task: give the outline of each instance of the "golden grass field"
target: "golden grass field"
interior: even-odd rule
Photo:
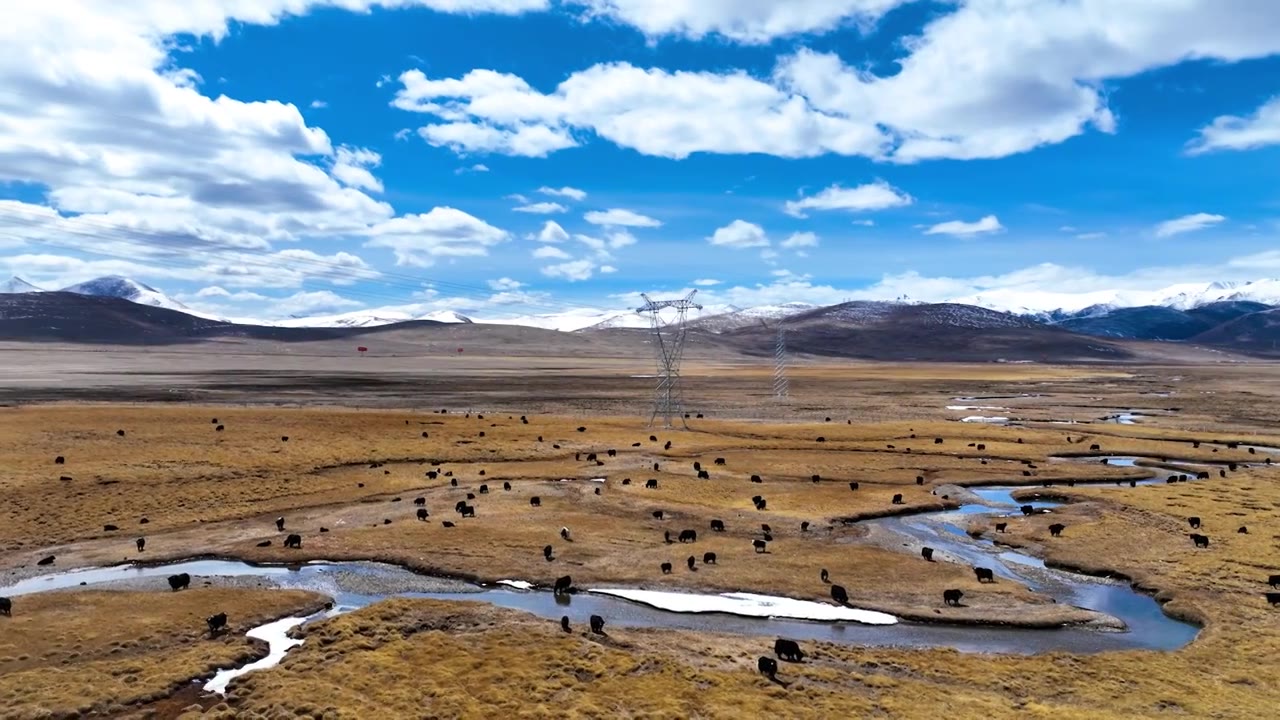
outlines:
[[[423,571],[491,581],[515,577],[543,584],[570,573],[576,583],[693,590],[746,590],[813,599],[827,598],[819,567],[848,588],[853,604],[915,618],[1031,624],[1082,622],[1093,617],[1010,582],[979,586],[967,566],[932,562],[863,542],[864,529],[839,520],[948,505],[933,489],[949,484],[1016,483],[1082,500],[1054,515],[1069,526],[1061,538],[1047,538],[1047,517],[1018,519],[998,538],[981,522],[970,529],[1071,567],[1124,574],[1168,601],[1167,610],[1206,624],[1198,640],[1181,651],[1014,657],[814,645],[812,663],[783,664],[780,687],[755,674],[754,659],[769,650],[761,640],[670,631],[616,629],[602,640],[518,613],[464,603],[389,601],[306,629],[313,641],[291,652],[281,667],[238,680],[226,702],[200,701],[210,715],[224,717],[368,717],[489,717],[497,715],[582,717],[869,716],[908,717],[1264,717],[1280,704],[1280,675],[1271,659],[1280,647],[1280,613],[1261,598],[1267,574],[1280,573],[1280,467],[1250,469],[1205,482],[1125,488],[1065,488],[1062,480],[1142,478],[1147,470],[1047,460],[1053,455],[1099,452],[1187,461],[1260,461],[1226,440],[1280,446],[1275,378],[1247,386],[1232,371],[1179,369],[1176,398],[1149,399],[1170,386],[1167,372],[1033,367],[865,367],[811,369],[793,401],[804,422],[690,418],[690,431],[650,430],[644,417],[530,414],[523,425],[518,408],[479,412],[169,405],[38,405],[0,408],[0,584],[52,553],[59,569],[132,560],[163,561],[208,554],[279,563],[313,559],[379,559]],[[953,397],[1033,392],[1044,396],[972,404],[1015,404],[1024,419],[1096,419],[1111,408],[1179,406],[1134,424],[1008,426],[954,422]],[[141,716],[171,716],[186,706],[147,704],[174,683],[149,673],[146,692],[122,693],[116,681],[89,675],[76,687],[77,708],[131,708]],[[131,650],[145,667],[179,656],[174,644],[199,612],[171,599],[189,594],[154,593],[145,602],[180,604],[156,615]],[[133,594],[70,592],[20,598],[13,618],[0,618],[1,643],[14,620],[49,629],[64,621],[31,609],[31,603],[78,597],[77,603],[140,602]],[[195,646],[170,670],[189,679],[225,660],[214,651],[245,648],[229,640]],[[283,592],[268,603],[248,590],[209,589],[265,618],[290,612]],[[281,515],[304,539],[302,550],[284,550],[272,520]],[[1185,516],[1202,516],[1212,549],[1192,549]],[[459,519],[452,505],[484,484],[475,519]],[[80,638],[82,656],[111,652],[113,637]],[[773,526],[771,553],[757,556],[750,546],[764,522]],[[9,695],[15,718],[40,715],[30,695]],[[689,573],[682,560],[714,550],[719,563]],[[944,607],[941,589],[963,588],[966,608]],[[693,546],[662,542],[687,527],[700,535]],[[111,607],[89,604],[83,617],[114,617]],[[414,519],[416,497],[425,497],[429,522]],[[755,493],[768,498],[766,512],[751,507]],[[725,521],[727,533],[710,532],[712,518]],[[458,479],[425,477],[436,466]],[[133,546],[140,535],[149,541],[141,558]],[[559,539],[560,526],[572,528],[572,543]],[[664,577],[657,566],[666,560],[677,569]],[[550,543],[556,559],[546,562],[540,550]],[[695,460],[712,474],[697,480]],[[885,420],[896,404],[903,419]]]

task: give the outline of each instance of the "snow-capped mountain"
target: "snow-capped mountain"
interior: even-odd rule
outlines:
[[[19,294],[33,292],[42,292],[41,288],[34,285],[17,276],[14,276],[0,283],[0,294]]]
[[[449,323],[473,323],[472,319],[459,313],[447,310],[416,313],[401,309],[385,308],[378,310],[364,310],[326,316],[313,316],[297,317],[276,321],[255,321],[255,324],[284,327],[371,327],[411,321],[431,321]]]
[[[1185,310],[1221,301],[1251,301],[1273,306],[1280,305],[1280,278],[1249,281],[1223,281],[1199,283],[1182,283],[1151,291],[1117,289],[1075,293],[1014,289],[998,289],[951,299],[947,302],[972,305],[1019,314],[1039,316],[1051,320],[1058,316],[1075,316],[1087,310],[1089,315],[1100,315],[1121,308],[1159,306]]]
[[[63,288],[60,291],[90,296],[119,298],[140,304],[174,310],[202,316],[180,302],[172,299],[154,288],[137,281],[119,276],[105,276]]]

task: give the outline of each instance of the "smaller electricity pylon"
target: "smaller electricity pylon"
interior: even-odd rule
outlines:
[[[773,378],[774,395],[776,399],[782,400],[788,398],[789,384],[786,372],[786,353],[785,332],[781,323],[777,329],[774,355],[775,363]]]
[[[685,427],[680,379],[680,367],[686,333],[686,320],[688,309],[702,310],[702,306],[691,300],[698,290],[692,290],[686,297],[674,300],[654,300],[642,293],[645,305],[635,310],[639,314],[649,314],[654,346],[657,359],[657,379],[650,425],[661,415],[664,420],[664,427],[673,428],[673,418],[678,418]],[[670,308],[676,310],[676,317],[672,322],[664,324],[660,316],[661,311]]]

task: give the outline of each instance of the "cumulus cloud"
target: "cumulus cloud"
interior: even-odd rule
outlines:
[[[1226,220],[1225,216],[1201,212],[1184,216],[1159,223],[1154,230],[1156,237],[1164,238],[1195,231],[1218,224]]]
[[[597,225],[631,227],[661,227],[662,222],[650,217],[625,209],[610,209],[605,211],[591,211],[584,214],[584,219],[589,223]]]
[[[559,223],[549,220],[544,223],[543,228],[532,238],[544,243],[559,243],[568,240],[570,236]]]
[[[571,257],[567,252],[553,245],[543,245],[532,251],[532,256],[537,259],[556,259],[567,260]]]
[[[524,284],[508,277],[504,277],[494,280],[486,281],[490,288],[496,291],[511,291],[516,290],[524,286]]]
[[[454,173],[460,175],[470,173],[486,173],[490,171],[490,169],[486,164],[478,163],[470,166],[462,167],[455,169]]]
[[[1280,53],[1280,3],[1254,3],[1248,12],[1225,11],[1213,0],[1181,0],[1155,13],[1146,0],[1083,0],[1045,3],[974,0],[947,4],[920,32],[902,43],[907,52],[892,70],[881,75],[845,63],[835,54],[803,49],[782,58],[766,78],[739,70],[692,72],[640,67],[624,62],[601,63],[574,73],[546,93],[516,75],[476,69],[459,78],[429,79],[416,69],[403,74],[395,105],[437,118],[423,129],[424,135],[451,134],[454,149],[539,154],[578,144],[573,133],[589,134],[645,154],[681,159],[693,153],[762,153],[785,157],[857,155],[906,163],[939,158],[969,159],[1002,157],[1061,142],[1090,130],[1113,133],[1117,124],[1104,90],[1105,81],[1130,77],[1192,58],[1233,62]],[[797,0],[786,3],[701,2],[653,3],[600,0],[597,11],[655,32],[676,32],[692,36],[709,33],[763,39],[787,27],[825,27],[857,11],[852,4],[823,13]],[[517,149],[503,137],[530,133],[537,127],[548,141]],[[868,18],[896,3],[861,5]]]
[[[814,247],[818,246],[819,242],[818,236],[811,232],[798,232],[791,235],[780,243],[780,247],[787,249],[794,249]]]
[[[936,224],[924,230],[925,235],[942,234],[959,237],[966,237],[997,232],[1005,229],[995,215],[987,215],[974,222],[954,221],[949,221]]]
[[[737,219],[725,226],[717,229],[707,240],[712,245],[737,249],[742,249],[768,246],[770,242],[763,228],[756,224]]]
[[[812,196],[793,201],[788,201],[783,208],[786,213],[795,217],[806,218],[806,210],[841,210],[855,212],[879,210],[909,205],[914,201],[912,197],[883,181],[878,181],[847,189],[835,184]]]
[[[371,174],[370,169],[378,167],[381,163],[381,155],[368,149],[359,148],[339,147],[337,151],[332,172],[335,178],[348,186],[380,193],[383,189],[383,183]]]
[[[698,287],[710,287],[722,284],[723,281],[716,279],[705,278],[705,279],[695,279],[692,284]]]
[[[560,278],[572,282],[583,281],[591,278],[596,269],[595,263],[588,259],[579,259],[541,268],[541,272],[549,277]]]
[[[544,186],[538,189],[538,192],[547,195],[557,197],[562,197],[578,201],[584,200],[588,195],[585,191],[575,188],[567,186],[559,188],[555,188]]]
[[[590,16],[601,16],[633,26],[648,36],[678,35],[696,40],[712,34],[743,43],[761,44],[782,36],[831,30],[846,22],[870,23],[895,7],[910,0],[788,0],[784,2],[731,0],[574,0],[586,7]]]
[[[1188,153],[1193,155],[1222,150],[1248,150],[1266,146],[1280,144],[1280,95],[1269,100],[1247,117],[1226,115],[1217,117],[1207,126],[1199,130],[1199,136],[1188,145]]]
[[[344,310],[361,307],[362,303],[338,295],[330,290],[300,292],[273,303],[272,309],[276,314],[289,316],[300,315],[309,315],[338,312]]]
[[[487,254],[488,248],[509,239],[508,233],[458,209],[447,207],[438,207],[425,214],[413,214],[391,219],[368,229],[369,240],[365,243],[365,247],[386,248],[394,252],[397,265],[428,267],[441,257],[483,256]]]
[[[549,202],[540,202],[523,205],[512,209],[516,212],[535,214],[547,214],[564,213],[568,209],[559,203]]]

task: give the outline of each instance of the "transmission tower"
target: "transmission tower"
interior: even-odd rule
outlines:
[[[784,399],[788,396],[789,384],[786,372],[786,353],[785,332],[783,326],[778,325],[774,354],[775,364],[773,377],[775,398]]]
[[[702,309],[701,305],[693,302],[692,298],[697,293],[696,288],[683,298],[675,300],[654,300],[642,293],[645,305],[635,310],[639,314],[646,314],[650,316],[654,347],[658,362],[657,383],[655,387],[654,403],[650,424],[660,415],[664,418],[664,427],[673,428],[672,418],[677,418],[687,427],[684,421],[679,369],[684,347],[687,310],[692,309]],[[676,309],[676,319],[664,325],[659,313],[666,308]]]

